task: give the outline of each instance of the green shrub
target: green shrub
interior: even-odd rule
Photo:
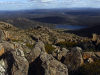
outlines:
[[[56,44],[58,46],[67,48],[74,47],[78,44],[77,43],[68,41],[69,42],[60,42]]]
[[[80,48],[81,47],[84,51],[91,51],[89,52],[94,51],[97,49],[95,49],[95,45],[90,41],[84,41],[86,42],[81,42],[78,44]]]
[[[32,44],[26,43],[26,45],[29,49],[33,49],[34,45],[35,44]]]
[[[51,44],[45,44],[45,49],[48,54],[50,54],[55,50],[54,46],[53,48]]]
[[[53,37],[49,38],[49,41],[55,43],[56,39],[57,41],[56,37],[52,36]]]
[[[18,42],[22,40],[12,39],[12,42]]]
[[[72,73],[71,71],[70,74],[71,75],[96,75],[100,75],[100,60],[99,60],[93,63],[89,63],[85,64],[79,68],[76,72],[73,72],[73,74]]]

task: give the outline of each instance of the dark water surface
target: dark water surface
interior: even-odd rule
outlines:
[[[56,25],[55,28],[58,29],[67,29],[74,30],[86,28],[89,26],[77,25]]]

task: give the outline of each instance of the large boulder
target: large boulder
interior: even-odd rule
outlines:
[[[76,69],[84,63],[81,52],[82,52],[82,49],[79,47],[75,47],[73,48],[72,48],[70,52],[68,52],[65,58],[64,62],[65,66],[66,64],[67,66],[70,72],[71,71]]]
[[[96,36],[98,35],[94,34],[93,35],[92,41],[96,41],[98,37]]]
[[[55,59],[52,55],[45,53],[41,53],[40,58],[42,62],[42,65],[45,70],[45,75],[68,75],[68,71],[67,66],[66,66],[60,62]]]
[[[96,42],[97,45],[100,44],[100,35],[94,34],[93,35],[92,41]]]

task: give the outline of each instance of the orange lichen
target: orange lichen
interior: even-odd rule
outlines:
[[[1,48],[0,51],[0,55],[1,57],[4,53],[4,48]]]

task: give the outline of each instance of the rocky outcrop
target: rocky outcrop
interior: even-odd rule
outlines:
[[[31,62],[30,65],[29,74],[31,75],[35,73],[37,75],[42,75],[40,74],[47,75],[68,75],[68,71],[67,66],[66,66],[60,62],[55,59],[51,54],[47,54],[45,50],[45,47],[43,42],[40,41],[36,43],[33,50],[31,52],[32,55],[30,56],[33,57]],[[33,70],[34,73],[32,73]]]
[[[12,25],[6,25],[6,23],[0,23],[0,61],[0,75],[68,75],[68,71],[70,72],[75,70],[79,67],[86,62],[91,63],[95,61],[95,59],[99,59],[100,61],[100,53],[98,52],[81,52],[84,50],[95,50],[97,46],[100,46],[99,44],[97,45],[97,40],[99,36],[95,35],[93,36],[93,40],[90,39],[85,37],[81,37],[74,34],[67,33],[56,30],[50,29],[46,27],[43,27],[39,26],[35,28],[30,30],[30,29],[23,30],[14,28]],[[46,46],[48,47],[48,51],[47,52],[47,48],[45,51]],[[80,47],[75,47],[78,46]],[[50,52],[48,52],[49,51],[50,49]],[[96,41],[96,45],[95,43]],[[98,49],[99,51],[99,48]]]
[[[3,75],[19,75],[17,74],[22,75],[31,75],[33,74],[38,75],[42,75],[40,74],[45,75],[68,75],[68,71],[67,66],[63,64],[59,61],[55,59],[52,55],[46,53],[44,43],[42,41],[38,41],[38,43],[37,41],[29,55],[31,56],[25,58],[24,52],[22,51],[24,51],[20,44],[16,43],[12,43],[6,42],[0,43],[0,74]],[[33,72],[35,73],[32,73]]]
[[[68,70],[66,66],[60,62],[56,60],[53,56],[46,53],[42,53],[40,57],[42,61],[42,65],[45,70],[45,75],[68,75]]]
[[[61,61],[62,58],[65,57],[69,50],[65,48],[61,48],[56,46],[52,46],[56,49],[52,52],[52,54],[57,60]]]
[[[0,65],[2,70],[1,71],[1,75],[19,75],[17,74],[23,75],[27,75],[28,73],[28,67],[29,63],[28,62],[24,56],[23,50],[20,49],[22,48],[15,48],[16,43],[15,45],[13,44],[12,44],[5,42],[7,43],[2,43],[0,44],[1,50],[2,54],[1,52],[0,61]]]
[[[84,62],[87,63],[95,62],[95,60],[99,60],[100,58],[100,52],[83,52],[82,55]]]
[[[17,28],[12,25],[8,23],[4,22],[0,22],[0,29],[7,29],[12,28],[16,29]]]

